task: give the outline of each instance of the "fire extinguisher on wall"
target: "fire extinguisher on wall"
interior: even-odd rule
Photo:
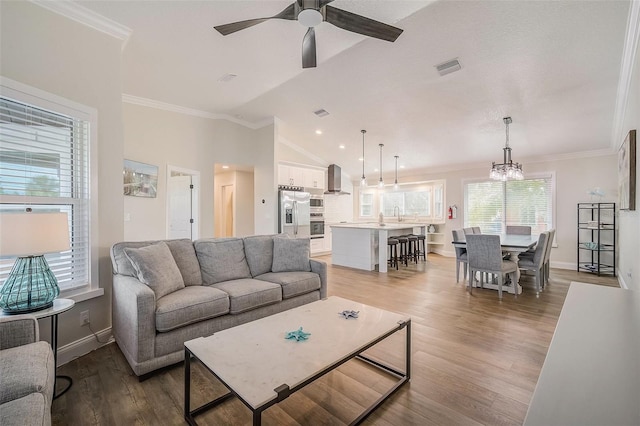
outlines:
[[[448,219],[456,219],[457,217],[457,206],[455,205],[451,205],[453,206],[449,206],[448,211]]]

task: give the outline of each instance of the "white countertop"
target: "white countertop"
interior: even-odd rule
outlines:
[[[330,227],[335,228],[349,228],[364,229],[375,230],[386,229],[390,230],[405,229],[416,227],[426,227],[430,224],[421,223],[399,222],[386,222],[382,225],[375,223],[341,223],[329,225]]]

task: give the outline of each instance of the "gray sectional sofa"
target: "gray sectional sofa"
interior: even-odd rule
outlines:
[[[39,341],[39,328],[36,318],[31,315],[17,315],[13,316],[0,317],[0,425],[5,426],[19,425],[24,426],[42,426],[51,424],[51,408],[53,396],[55,376],[54,357],[49,342]]]
[[[182,361],[184,357],[184,342],[202,336],[208,336],[219,331],[327,297],[326,263],[309,258],[309,239],[290,239],[280,234],[240,238],[201,239],[191,243],[189,239],[116,243],[111,249],[113,272],[113,335],[135,374],[142,377],[155,370]]]

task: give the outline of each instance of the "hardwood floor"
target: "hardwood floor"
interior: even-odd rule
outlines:
[[[516,299],[506,292],[503,301],[498,300],[496,290],[475,290],[471,296],[463,283],[455,283],[454,259],[430,254],[427,262],[382,274],[330,266],[330,257],[320,257],[328,263],[329,295],[335,295],[385,309],[408,313],[412,318],[412,379],[364,421],[370,425],[505,425],[522,424],[571,280],[618,287],[617,280],[574,271],[552,270],[550,283],[538,299],[529,287]],[[111,344],[62,366],[57,372],[74,378],[73,388],[52,403],[53,425],[183,425],[183,365],[176,365],[140,383],[133,374],[116,344]],[[265,412],[262,419],[265,425],[346,425],[358,416],[363,409],[389,389],[393,379],[360,361],[352,360]],[[251,425],[251,413],[238,399],[231,399],[196,419],[199,424]],[[193,363],[192,404],[197,406],[224,392],[224,387],[199,365]],[[374,354],[402,368],[404,335],[402,331],[371,350]],[[534,281],[526,276],[522,281],[532,286]]]

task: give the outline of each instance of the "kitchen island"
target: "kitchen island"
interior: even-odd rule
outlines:
[[[331,225],[332,237],[332,264],[370,271],[374,270],[377,263],[379,272],[387,273],[387,246],[386,241],[389,236],[411,234],[424,234],[427,224],[395,222],[381,224],[375,223],[343,223]],[[425,252],[428,251],[425,240]]]

